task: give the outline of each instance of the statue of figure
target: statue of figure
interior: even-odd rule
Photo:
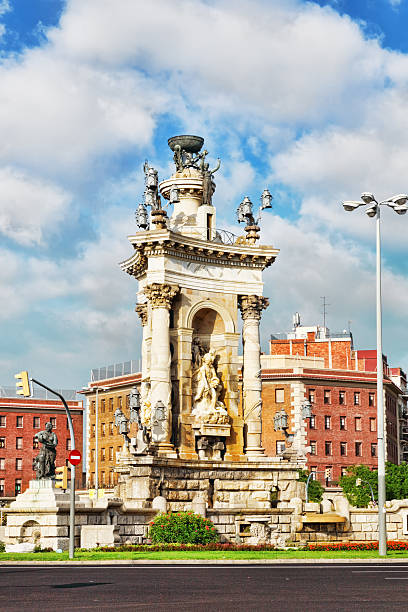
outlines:
[[[203,163],[201,169],[203,176],[203,192],[202,205],[212,205],[212,178],[214,173],[220,168],[221,161],[219,158],[217,165],[213,170],[209,170],[209,163]]]
[[[183,168],[184,168],[182,154],[181,152],[182,150],[180,145],[176,144],[174,148],[174,154],[173,159],[176,167],[176,171],[178,172],[182,172]]]
[[[35,437],[42,445],[41,450],[34,460],[34,468],[36,472],[36,479],[54,478],[55,474],[55,470],[56,448],[58,441],[56,434],[52,431],[53,429],[51,422],[46,422],[46,429],[37,433]]]
[[[193,416],[204,423],[215,424],[226,424],[230,420],[226,409],[223,403],[218,400],[219,395],[222,389],[221,381],[218,376],[214,365],[215,355],[214,351],[211,350],[203,356],[201,364],[196,370],[193,375],[193,381],[195,384],[194,406],[192,412]]]
[[[192,364],[194,369],[200,368],[202,360],[202,356],[205,354],[205,350],[202,346],[199,339],[195,337],[192,341]]]

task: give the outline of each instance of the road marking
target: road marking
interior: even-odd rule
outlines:
[[[385,570],[366,570],[352,571],[352,573],[408,573],[408,570],[387,570],[383,569]]]
[[[408,580],[408,577],[386,577],[383,579],[388,580]]]

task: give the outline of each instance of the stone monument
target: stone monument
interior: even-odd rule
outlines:
[[[255,216],[250,199],[245,197],[238,210],[238,220],[246,223],[244,236],[239,237],[217,228],[213,195],[215,191],[214,173],[220,169],[220,159],[210,171],[203,138],[184,134],[168,140],[175,164],[175,171],[169,179],[156,183],[145,201],[144,210],[151,209],[151,223],[147,223],[147,212],[141,215],[140,231],[128,237],[135,253],[121,264],[121,269],[139,281],[137,310],[143,328],[139,423],[145,443],[134,439],[129,447],[133,459],[118,465],[119,480],[115,495],[140,508],[149,508],[156,496],[165,497],[169,507],[175,510],[193,508],[198,499],[213,511],[230,508],[240,512],[266,511],[271,508],[271,491],[278,507],[288,507],[291,497],[301,496],[303,486],[297,480],[298,462],[266,457],[262,444],[261,354],[259,328],[262,313],[269,301],[263,296],[263,270],[274,262],[279,252],[274,246],[258,245],[261,211],[271,207],[272,196],[266,188],[262,194],[259,215]],[[238,354],[239,334],[238,311],[243,319],[243,366],[241,371]],[[172,205],[172,215],[161,209],[161,197]],[[265,517],[250,533],[265,533]],[[146,161],[145,176],[157,176]]]

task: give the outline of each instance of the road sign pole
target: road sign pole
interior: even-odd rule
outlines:
[[[69,535],[69,559],[74,559],[75,541],[75,467],[72,465],[71,472],[70,506]],[[62,395],[37,380],[33,378],[31,381],[47,390],[51,393],[59,397],[63,404],[66,411],[71,441],[71,453],[75,448],[75,438],[71,414],[65,399]]]

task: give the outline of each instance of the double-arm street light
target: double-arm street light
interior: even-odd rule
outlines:
[[[383,385],[382,329],[381,273],[381,244],[380,221],[380,206],[386,205],[393,209],[397,214],[402,215],[408,211],[408,195],[400,194],[378,202],[372,193],[363,192],[360,201],[343,201],[342,205],[346,211],[353,211],[362,206],[368,206],[365,212],[370,217],[376,217],[376,300],[377,322],[377,420],[378,484],[378,521],[379,543],[379,556],[386,556],[387,547],[385,496],[385,455],[384,432]]]

